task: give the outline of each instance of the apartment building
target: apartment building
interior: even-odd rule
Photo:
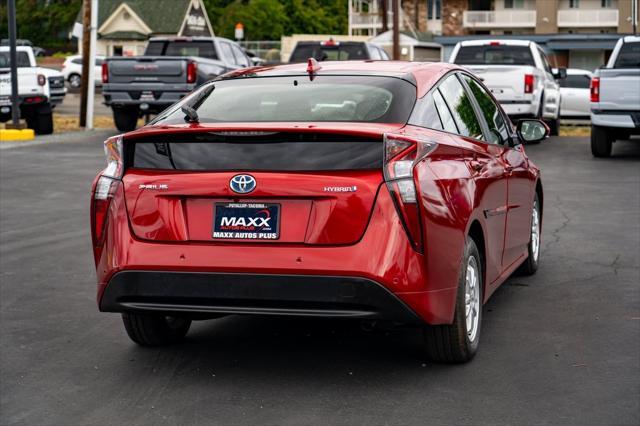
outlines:
[[[432,33],[435,41],[443,45],[443,59],[447,59],[457,41],[479,38],[525,38],[535,41],[543,46],[556,66],[572,67],[592,70],[604,64],[608,58],[620,34],[632,34],[634,18],[638,22],[638,0],[403,0],[401,29]],[[370,31],[363,34],[375,35],[382,30],[381,0],[350,0],[350,23],[358,22],[361,26],[357,31]],[[391,26],[391,1],[387,1],[388,25]],[[366,26],[368,22],[377,24]]]

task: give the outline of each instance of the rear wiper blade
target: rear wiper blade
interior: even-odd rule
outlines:
[[[181,106],[181,110],[185,115],[184,119],[188,122],[193,123],[199,123],[199,117],[197,111],[197,109],[208,96],[212,93],[215,88],[215,84],[211,84],[202,90],[195,98]]]

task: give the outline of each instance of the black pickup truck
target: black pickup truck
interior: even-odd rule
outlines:
[[[121,131],[129,131],[135,129],[138,118],[144,115],[156,114],[176,102],[201,84],[224,73],[251,65],[251,60],[237,43],[227,39],[216,37],[160,37],[150,39],[144,55],[139,57],[110,57],[103,63],[102,70],[104,104],[112,108],[116,127]]]

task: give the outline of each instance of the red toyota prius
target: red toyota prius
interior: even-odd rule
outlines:
[[[423,331],[425,351],[433,361],[465,362],[478,351],[483,303],[516,270],[533,275],[539,261],[543,195],[539,169],[527,158],[522,143],[536,143],[548,136],[548,128],[538,120],[521,120],[515,128],[485,86],[468,71],[450,64],[393,62],[310,62],[306,64],[253,68],[230,73],[208,83],[140,129],[105,141],[107,165],[93,183],[91,216],[93,245],[97,276],[97,300],[100,311],[121,313],[128,336],[138,344],[152,346],[175,343],[185,337],[192,321],[236,314],[328,317],[390,322],[416,326]]]

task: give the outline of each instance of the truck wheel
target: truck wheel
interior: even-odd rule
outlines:
[[[424,334],[427,356],[432,362],[459,363],[470,361],[474,356],[478,347],[480,336],[482,313],[483,276],[481,258],[476,245],[473,239],[467,238],[463,260],[460,271],[455,308],[453,325],[441,325],[425,326]]]
[[[151,314],[123,313],[122,318],[127,333],[131,340],[140,345],[145,346],[164,346],[176,343],[182,340],[186,336],[191,324],[191,319],[167,316],[160,314]]]
[[[50,104],[42,104],[30,110],[25,116],[28,128],[34,129],[35,134],[41,135],[52,134],[53,132],[53,124],[52,109]]]
[[[610,157],[612,150],[612,137],[608,133],[607,128],[593,125],[591,127],[591,149],[593,157]]]
[[[127,132],[135,130],[138,118],[138,109],[135,107],[113,107],[113,115],[115,124],[118,130],[123,132]]]

